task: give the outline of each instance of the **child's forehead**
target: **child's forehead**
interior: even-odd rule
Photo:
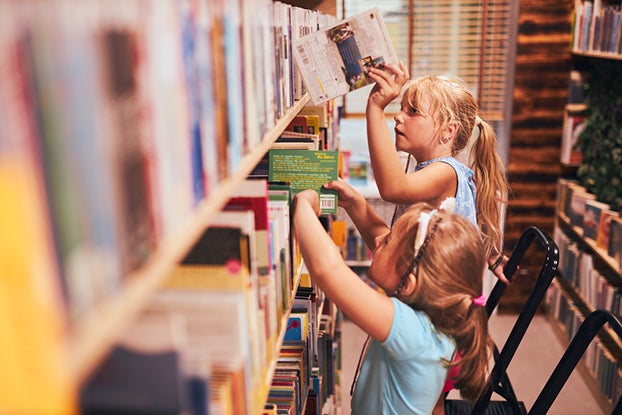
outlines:
[[[424,112],[429,113],[431,109],[432,97],[423,93],[422,91],[418,90],[410,90],[403,95],[401,103],[402,107],[410,106]]]

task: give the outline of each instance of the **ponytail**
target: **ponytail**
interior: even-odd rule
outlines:
[[[503,163],[496,149],[496,135],[490,124],[478,118],[479,124],[475,127],[479,129],[479,137],[475,138],[474,142],[471,148],[470,158],[473,162],[471,167],[473,171],[477,194],[476,208],[477,214],[477,222],[484,235],[484,244],[488,257],[497,256],[502,252],[503,226],[502,221],[508,194],[508,184]]]

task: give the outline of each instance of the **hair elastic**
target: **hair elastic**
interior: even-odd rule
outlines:
[[[478,297],[474,298],[473,297],[472,303],[477,306],[484,307],[486,304],[486,296],[483,294]]]
[[[488,266],[488,268],[489,270],[494,272],[499,265],[501,264],[503,257],[503,255],[499,255],[499,256],[493,264]]]
[[[469,138],[469,142],[473,142],[475,140],[481,135],[482,127],[483,120],[478,116],[477,117],[476,115],[474,124],[473,129]]]

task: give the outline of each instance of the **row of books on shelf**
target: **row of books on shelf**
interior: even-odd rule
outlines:
[[[554,231],[554,238],[560,250],[559,269],[562,278],[579,293],[588,304],[595,308],[600,308],[608,310],[618,316],[622,316],[622,280],[606,268],[596,266],[592,255],[582,250],[579,244],[563,232],[562,228],[556,227]]]
[[[284,183],[274,184],[264,179],[247,179],[237,189],[181,262],[174,267],[114,350],[80,390],[81,411],[86,414],[109,410],[126,411],[144,411],[150,408],[178,408],[167,413],[187,413],[194,414],[217,413],[241,415],[262,413],[264,406],[276,405],[280,414],[302,414],[308,400],[308,390],[316,383],[317,399],[327,400],[334,390],[335,374],[333,355],[325,356],[334,349],[334,315],[331,304],[312,284],[308,274],[303,273],[302,259],[290,227],[290,207],[293,192]]]
[[[27,1],[3,1],[0,6],[0,104],[1,145],[11,162],[23,160],[36,176],[50,211],[52,232],[66,296],[71,298],[70,317],[73,321],[99,301],[117,292],[124,277],[144,264],[163,237],[181,229],[190,214],[220,182],[240,167],[241,161],[305,91],[290,54],[292,39],[331,23],[335,17],[270,0],[222,0],[178,1],[124,0],[119,2],[58,0],[49,2]],[[334,141],[331,102],[305,111],[319,113],[315,132],[327,146]]]
[[[574,26],[573,49],[577,51],[600,52],[613,53],[617,54],[621,52],[621,33],[620,18],[621,6],[619,1],[597,0],[575,0],[575,15]]]
[[[610,205],[596,200],[596,196],[588,191],[576,181],[568,179],[558,179],[558,195],[557,206],[558,210],[567,220],[586,240],[590,241],[602,256],[609,258],[617,271],[622,270],[622,219],[618,211],[611,209]]]
[[[611,404],[616,402],[622,394],[622,368],[620,364],[622,360],[619,347],[611,344],[610,340],[604,340],[599,336],[589,345],[582,358],[582,362],[594,378],[603,394]],[[553,281],[547,295],[548,314],[559,322],[563,328],[568,341],[574,336],[585,317],[570,298],[564,292],[557,281]]]
[[[324,413],[336,413],[332,410],[325,412],[326,407],[332,408],[340,402],[338,378],[340,368],[338,364],[340,351],[339,316],[333,304],[322,295],[317,296],[308,281],[308,275],[303,275],[303,279],[296,295],[272,380],[263,414],[268,415],[272,413],[285,414],[299,414],[320,415]],[[277,412],[269,412],[272,408]]]
[[[219,161],[213,145],[224,137],[205,120],[192,123],[189,93],[204,90],[193,86],[189,79],[207,65],[202,59],[204,51],[189,59],[183,54],[185,42],[194,45],[209,30],[212,42],[221,42],[213,26],[227,20],[226,11],[209,2],[196,2],[192,8],[177,2],[143,2],[128,0],[104,7],[99,1],[34,4],[30,2],[2,2],[3,18],[15,18],[1,25],[2,85],[0,98],[4,108],[13,108],[17,117],[5,111],[0,113],[0,122],[5,128],[1,138],[11,161],[21,160],[37,175],[49,208],[56,251],[71,319],[76,319],[96,303],[114,294],[122,283],[123,277],[144,264],[163,236],[169,235],[181,226],[194,208],[224,175],[213,173]],[[312,119],[318,148],[334,147],[335,139],[332,101],[319,106],[305,108],[302,116]],[[270,2],[262,11],[282,8],[292,13],[295,8]],[[244,154],[246,146],[229,145],[229,151]],[[194,104],[209,105],[207,97],[194,97]],[[211,116],[212,109],[203,108],[204,116]],[[237,108],[240,113],[249,114],[249,108]],[[276,29],[266,22],[265,31]],[[236,9],[227,13],[237,16],[240,11]],[[77,15],[81,25],[72,25]]]

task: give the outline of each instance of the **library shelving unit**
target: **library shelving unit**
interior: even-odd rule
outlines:
[[[174,267],[181,262],[241,184],[255,168],[290,122],[309,102],[309,97],[298,89],[293,60],[285,63],[282,47],[291,47],[292,16],[304,14],[306,31],[328,23],[319,13],[278,2],[242,0],[230,1],[123,0],[118,2],[65,0],[39,1],[0,0],[0,196],[3,202],[0,218],[0,302],[2,306],[0,360],[4,376],[0,386],[0,413],[20,415],[70,415],[80,413],[80,388],[105,364],[108,354],[155,294]],[[276,356],[267,369],[260,390],[246,413],[262,414],[276,365]],[[283,343],[291,307],[281,317],[275,348]],[[302,273],[302,264],[297,271],[287,303],[293,303]],[[105,245],[112,239],[124,246]],[[338,319],[325,307],[333,323]]]
[[[619,306],[613,305],[621,300],[615,290],[622,285],[622,277],[617,262],[592,240],[584,237],[583,229],[572,224],[569,218],[562,212],[558,212],[555,239],[562,243],[560,259],[560,273],[552,286],[551,293],[548,304],[549,308],[548,313],[553,326],[563,342],[568,343],[585,317],[598,308],[614,310],[619,315]],[[622,344],[616,335],[607,329],[601,329],[597,340],[586,353],[581,364],[577,366],[583,378],[605,413],[610,412],[620,392],[618,388],[620,376],[618,362],[622,361]],[[580,270],[581,257],[589,256],[594,265],[594,270]]]
[[[589,193],[578,183],[577,176],[586,160],[567,158],[571,150],[569,146],[564,159],[564,143],[562,147],[562,167],[565,175],[559,182],[556,215],[555,239],[560,247],[560,272],[552,287],[548,303],[548,315],[559,336],[567,344],[587,315],[596,309],[607,309],[620,317],[620,296],[622,284],[622,267],[617,252],[621,247],[611,247],[609,227],[595,231],[599,224],[609,223],[603,220],[604,216],[598,209],[599,195]],[[586,0],[575,2],[573,43],[571,51],[574,69],[587,78],[601,66],[616,65],[622,58],[620,51],[620,28],[609,24],[609,18],[620,13],[619,2],[597,1]],[[605,413],[609,413],[622,392],[622,345],[616,335],[602,328],[597,338],[586,352],[578,369]],[[584,115],[588,123],[599,123],[603,120],[590,119],[590,91],[585,91],[587,98],[584,104],[573,101],[572,78],[567,112]],[[620,82],[615,71],[605,70],[597,76],[607,73],[616,78],[605,82]],[[607,202],[603,210],[613,210],[612,216],[620,216]],[[596,215],[595,222],[588,219]]]

